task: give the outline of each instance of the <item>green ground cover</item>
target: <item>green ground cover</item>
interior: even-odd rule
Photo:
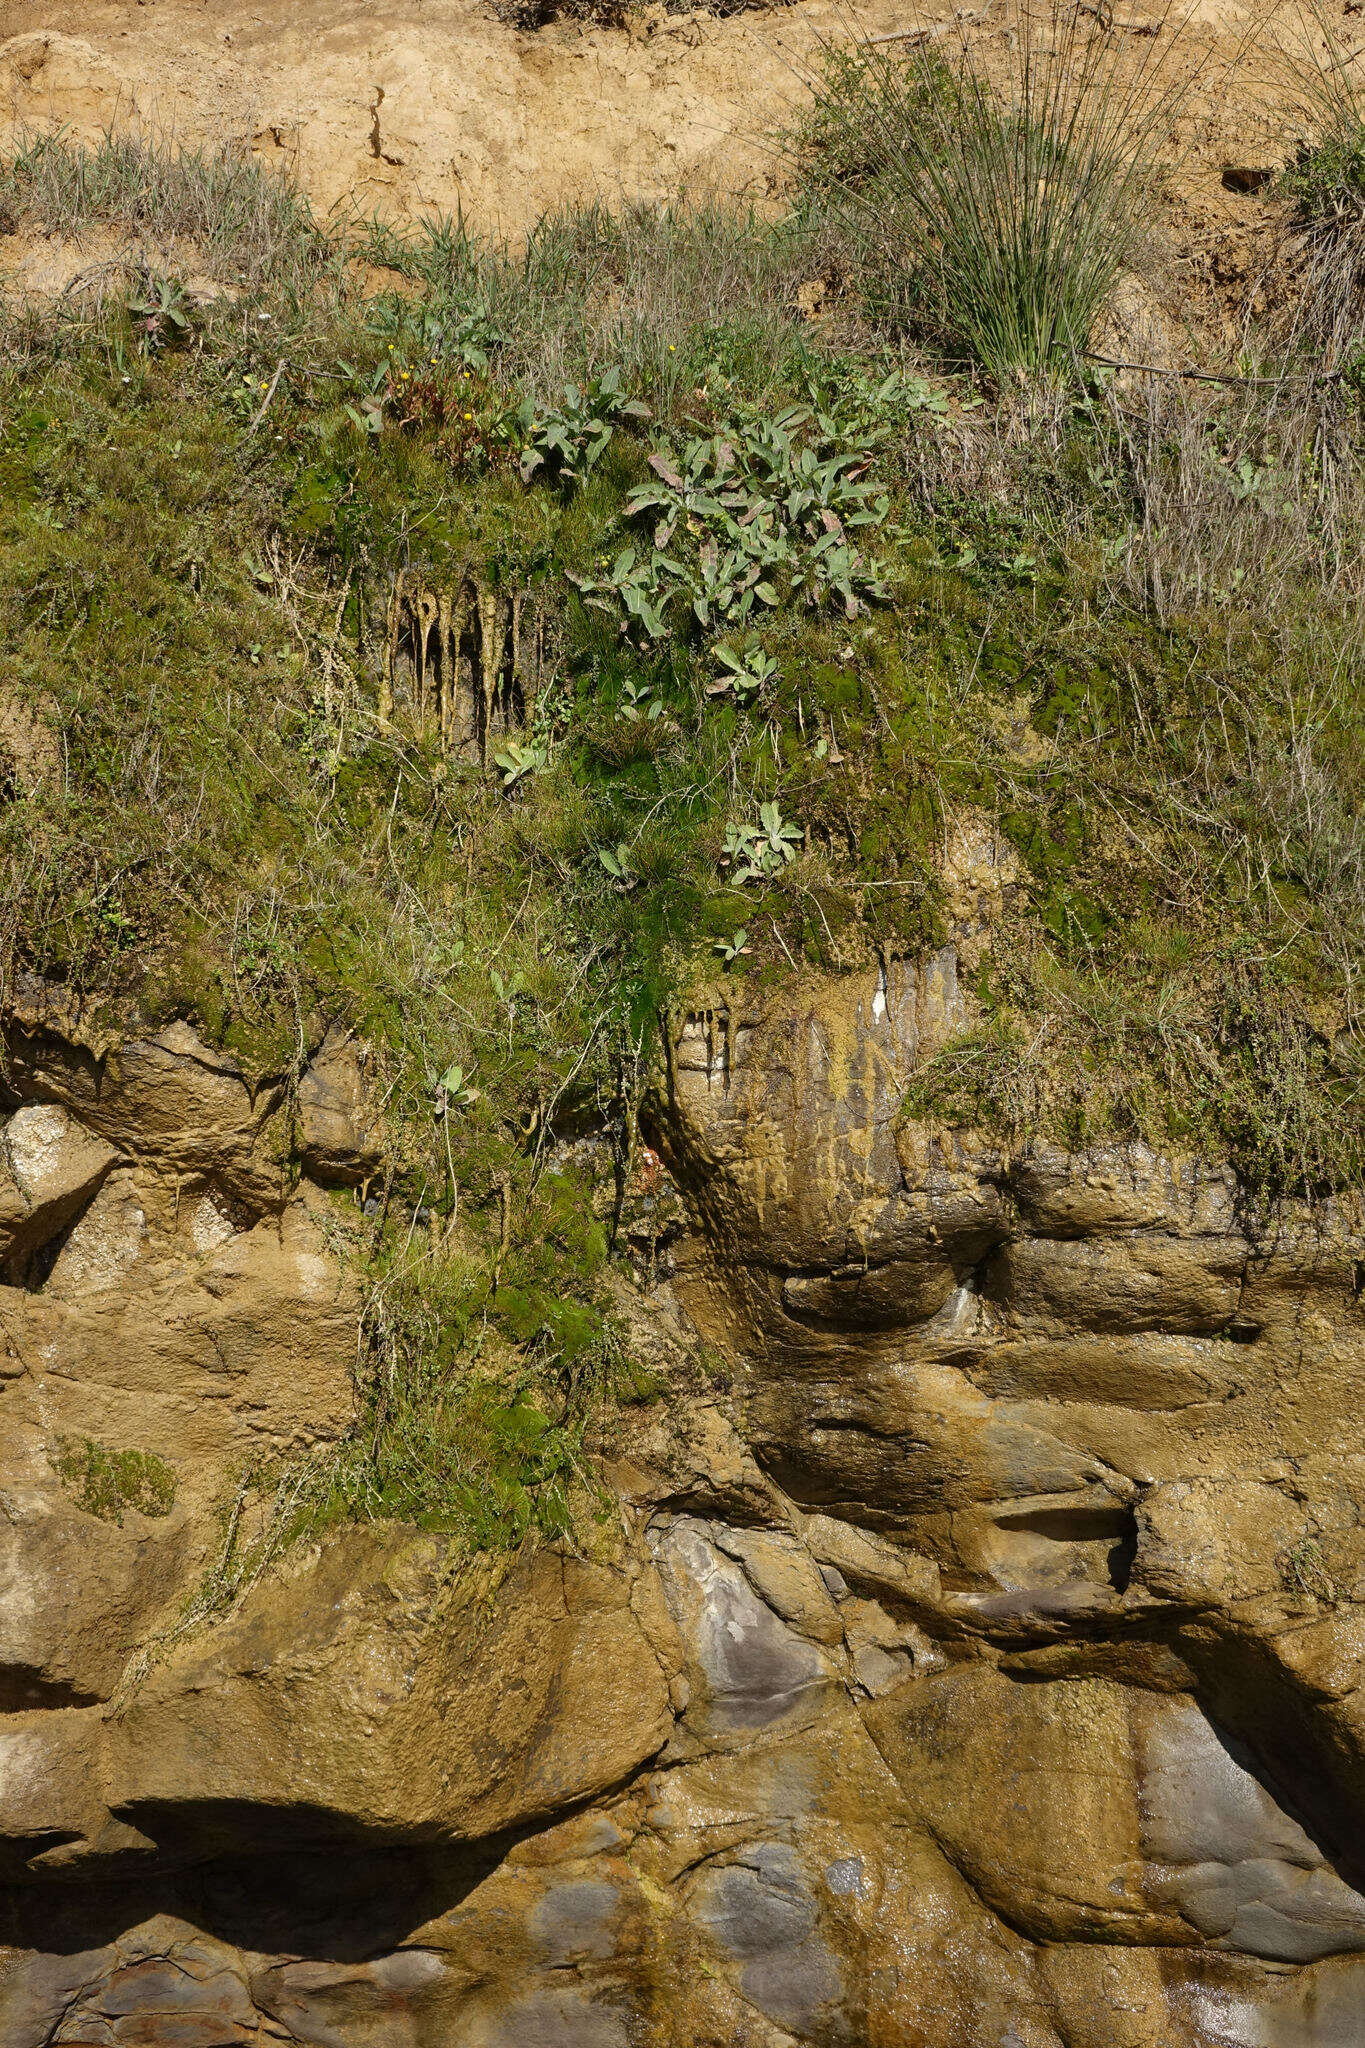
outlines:
[[[371,1295],[357,1430],[327,1463],[272,1476],[284,1528],[324,1516],[400,1514],[495,1548],[568,1526],[594,1495],[592,1446],[614,1404],[651,1393],[613,1317],[613,1200],[561,1140],[591,1130],[623,1174],[663,1072],[662,1033],[690,1003],[746,1004],[784,981],[923,950],[946,937],[940,847],[963,805],[988,814],[1017,852],[1021,880],[975,992],[980,1021],[915,1080],[905,1113],[1078,1141],[1129,1135],[1234,1158],[1254,1206],[1357,1189],[1361,1178],[1360,425],[1355,385],[1125,386],[1083,363],[1024,386],[993,378],[898,318],[811,201],[774,223],[733,211],[576,212],[547,221],[522,252],[480,246],[453,229],[327,231],[247,163],[41,146],[9,170],[1,197],[13,220],[191,236],[223,290],[196,299],[168,259],[53,307],[11,310],[0,365],[0,689],[46,739],[0,761],[0,947],[6,976],[27,965],[155,1020],[186,1014],[254,1071],[297,1075],[329,1019],[349,1022],[377,1048],[391,1149],[384,1181],[349,1222]],[[452,747],[412,676],[397,688],[385,655],[397,590],[510,607],[537,631],[538,689],[485,749]],[[814,323],[800,311],[814,271],[834,310]]]

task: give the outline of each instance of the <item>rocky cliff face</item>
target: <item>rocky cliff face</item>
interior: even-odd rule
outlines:
[[[290,1106],[179,1027],[101,1047],[37,990],[11,1021],[0,1146],[0,1543],[0,1939],[0,2039],[7,2048],[214,2048],[282,2041],[341,2048],[765,2048],[794,2043],[970,2048],[1352,2048],[1365,2030],[1365,1778],[1361,1243],[1341,1214],[1250,1216],[1229,1172],[1132,1148],[1078,1155],[903,1122],[905,1082],[963,1014],[953,951],[683,1027],[648,1135],[687,1205],[670,1272],[631,1311],[664,1361],[704,1342],[724,1392],[686,1376],[618,1442],[610,1472],[620,1509],[585,1552],[530,1548],[505,1567],[459,1567],[445,1538],[378,1524],[291,1551],[223,1616],[186,1626],[183,1608],[224,1539],[210,1508],[251,1460],[320,1442],[347,1427],[359,1312],[324,1185],[360,1181],[376,1161],[354,1049],[329,1041]]]

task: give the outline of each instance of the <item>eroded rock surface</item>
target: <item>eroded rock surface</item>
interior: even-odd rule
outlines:
[[[1226,1168],[1127,1148],[1073,1155],[1039,1142],[1010,1157],[975,1134],[909,1125],[899,1111],[909,1074],[968,1014],[953,946],[933,958],[683,1028],[648,1132],[687,1205],[671,1271],[632,1311],[666,1349],[700,1341],[729,1363],[726,1392],[680,1392],[640,1416],[610,1466],[621,1514],[592,1555],[530,1550],[504,1570],[457,1570],[445,1540],[394,1527],[344,1531],[284,1559],[220,1621],[181,1636],[135,1687],[126,1667],[202,1573],[223,1483],[255,1453],[335,1436],[349,1417],[357,1307],[322,1226],[324,1195],[283,1170],[290,1144],[317,1182],[359,1184],[379,1157],[356,1058],[329,1040],[291,1112],[182,1028],[97,1051],[37,1000],[14,1022],[1,1146],[0,1933],[0,2039],[7,2048],[211,2048],[284,2041],[340,2048],[747,2048],[1354,2048],[1365,2036],[1365,1780],[1361,1239],[1345,1214],[1254,1216]],[[97,1514],[68,1447],[83,1442],[155,1456],[174,1474],[174,1496]]]

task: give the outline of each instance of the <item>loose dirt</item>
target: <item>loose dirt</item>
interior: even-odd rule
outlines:
[[[294,173],[319,210],[409,221],[428,213],[460,215],[473,227],[518,236],[546,209],[570,201],[622,202],[724,194],[770,205],[780,196],[784,164],[772,136],[800,106],[823,43],[856,34],[893,37],[920,23],[970,35],[990,66],[1006,64],[1014,0],[969,11],[809,0],[722,17],[643,7],[612,28],[567,20],[528,32],[509,25],[481,0],[281,0],[267,13],[226,0],[0,0],[0,148],[43,128],[86,139],[125,124],[157,138],[192,142],[247,138],[260,159]],[[1183,327],[1231,340],[1262,287],[1277,216],[1266,182],[1306,129],[1297,91],[1277,45],[1324,45],[1322,29],[1289,3],[1256,14],[1234,0],[1199,0],[1181,30],[1178,60],[1199,75],[1169,142],[1169,205],[1154,234],[1149,280]],[[89,258],[82,250],[32,251],[22,237],[0,269],[39,292],[50,269],[61,287]],[[1142,62],[1161,0],[1114,8],[1111,32]],[[1358,0],[1331,0],[1326,22],[1339,56],[1365,47]]]
[[[947,8],[917,10],[879,0],[853,7],[818,0],[724,17],[643,8],[618,29],[566,21],[525,33],[503,23],[482,0],[285,0],[265,12],[227,0],[0,0],[0,103],[10,132],[57,124],[82,137],[123,122],[186,140],[249,134],[262,158],[290,166],[323,209],[345,204],[401,217],[433,209],[463,213],[477,225],[521,230],[548,206],[570,199],[660,197],[709,188],[766,199],[779,186],[781,165],[766,137],[799,101],[820,39],[953,19]],[[1254,171],[1283,152],[1292,112],[1260,56],[1246,60],[1247,10],[1226,0],[1203,0],[1187,32],[1188,62],[1206,67],[1187,121],[1201,184],[1221,191],[1222,172]],[[1138,48],[1153,9],[1120,7],[1114,32]],[[1003,6],[968,24],[972,38],[1001,43],[1011,30]],[[1224,193],[1218,209],[1231,221],[1253,193]],[[1338,0],[1332,13],[1348,43],[1361,37]]]

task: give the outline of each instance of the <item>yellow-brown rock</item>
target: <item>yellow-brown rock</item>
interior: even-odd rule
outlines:
[[[729,1362],[729,1390],[680,1392],[627,1429],[608,1467],[619,1500],[594,1552],[529,1547],[504,1568],[460,1566],[447,1540],[390,1524],[339,1530],[278,1560],[217,1620],[166,1632],[209,1559],[214,1507],[250,1458],[327,1440],[346,1427],[358,1306],[325,1229],[324,1196],[282,1174],[284,1105],[179,1028],[95,1051],[32,990],[18,1036],[0,1213],[12,1250],[0,1302],[0,1584],[0,2040],[6,2048],[215,2048],[272,2041],[369,2048],[1353,2048],[1365,2037],[1365,1779],[1361,1247],[1342,1215],[1288,1211],[1259,1224],[1226,1167],[1126,1146],[1073,1155],[1039,1140],[1012,1155],[976,1134],[904,1123],[905,1082],[968,1014],[953,946],[927,960],[682,1027],[648,1130],[688,1205],[674,1276],[629,1308],[665,1364],[693,1330]],[[317,1180],[357,1183],[377,1159],[358,1052],[330,1040],[301,1099],[295,1149]],[[175,1493],[101,1520],[70,1475],[80,1443],[134,1448],[164,1461]],[[964,934],[1001,878],[963,855]],[[139,1684],[123,1674],[161,1630]]]

